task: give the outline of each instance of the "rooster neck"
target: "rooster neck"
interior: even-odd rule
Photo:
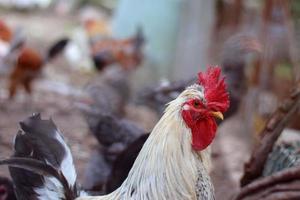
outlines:
[[[208,150],[197,152],[194,151],[191,146],[191,133],[190,129],[186,127],[181,117],[178,112],[173,112],[169,109],[164,115],[155,127],[149,137],[136,160],[127,178],[119,189],[113,193],[114,198],[147,200],[152,199],[197,199],[196,188],[200,172],[204,176],[208,176],[209,164],[210,162]]]

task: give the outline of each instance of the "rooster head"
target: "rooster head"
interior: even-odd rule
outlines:
[[[192,146],[194,150],[199,151],[203,150],[210,145],[215,136],[217,128],[216,118],[223,120],[223,113],[228,109],[229,105],[229,97],[224,80],[224,77],[221,77],[221,69],[218,67],[209,67],[205,73],[200,72],[198,75],[198,83],[191,86],[186,89],[180,96],[184,97],[184,101],[181,105],[181,114],[184,121],[187,127],[191,130],[192,138]]]

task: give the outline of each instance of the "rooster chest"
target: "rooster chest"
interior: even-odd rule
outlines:
[[[197,200],[215,200],[214,189],[213,185],[209,176],[203,168],[198,170],[198,176],[196,184],[196,192]]]

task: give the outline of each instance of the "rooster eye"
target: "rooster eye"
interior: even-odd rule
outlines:
[[[194,107],[198,108],[201,104],[202,103],[198,100],[197,100],[195,101],[194,102]]]

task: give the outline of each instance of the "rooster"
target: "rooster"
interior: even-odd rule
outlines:
[[[39,175],[38,184],[33,186],[38,199],[63,199],[67,200],[75,198],[79,200],[101,200],[134,199],[144,200],[155,199],[177,199],[214,200],[214,189],[209,176],[210,166],[210,145],[215,137],[217,129],[215,118],[223,119],[223,113],[229,108],[229,98],[224,80],[221,76],[221,69],[216,67],[210,67],[206,73],[199,73],[199,82],[188,87],[174,100],[169,103],[164,114],[151,133],[123,184],[116,191],[104,196],[80,196],[76,190],[74,168],[70,152],[59,133],[53,122],[44,121],[37,117],[31,118],[22,126],[26,134],[18,134],[15,144],[15,148],[19,146],[24,150],[23,158],[16,157],[0,161],[0,164],[7,164],[11,166],[33,171]],[[40,140],[30,140],[30,136],[42,139],[43,143],[38,143],[34,146],[34,142]],[[26,175],[23,170],[23,173],[18,173],[18,178],[24,182]],[[44,155],[36,151],[33,147],[44,149]],[[24,185],[18,184],[17,190],[25,190]],[[27,179],[25,184],[29,184],[36,180]],[[12,178],[16,175],[11,171]],[[28,197],[25,192],[22,197]],[[17,141],[25,135],[27,137]],[[47,160],[40,156],[47,156]]]
[[[20,54],[17,58],[15,66],[10,75],[9,80],[9,99],[13,99],[19,87],[23,86],[27,93],[31,95],[32,89],[32,83],[35,78],[39,76],[42,70],[46,63],[55,58],[64,48],[68,42],[68,39],[63,38],[50,47],[47,54],[44,59],[40,53],[33,49],[25,46],[20,50]]]

